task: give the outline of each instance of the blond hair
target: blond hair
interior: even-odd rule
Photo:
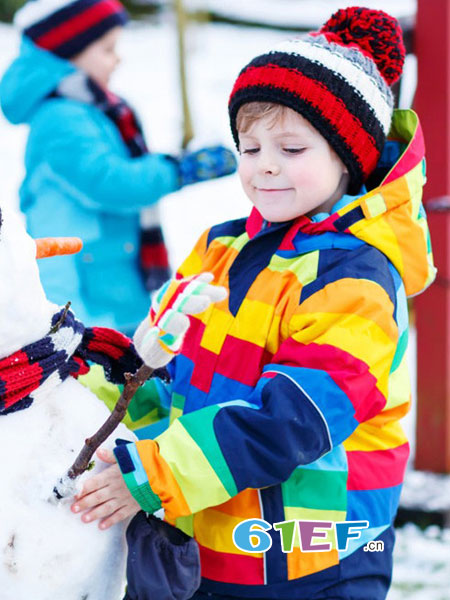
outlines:
[[[239,108],[236,118],[236,127],[238,132],[242,133],[246,133],[256,121],[264,117],[269,116],[271,117],[271,122],[270,127],[274,126],[277,120],[282,119],[289,109],[285,106],[281,104],[270,102],[265,102],[253,101],[245,104]]]

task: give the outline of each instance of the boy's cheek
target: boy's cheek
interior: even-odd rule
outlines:
[[[241,156],[238,167],[238,172],[242,186],[243,186],[244,190],[248,193],[247,188],[251,187],[250,183],[253,171],[252,167],[248,164],[248,160]]]
[[[249,200],[252,204],[255,204],[254,189],[250,184],[246,184],[245,181],[241,180],[242,187],[245,194]]]
[[[238,173],[242,180],[247,170],[246,161],[244,156],[242,155],[239,156],[238,167]]]

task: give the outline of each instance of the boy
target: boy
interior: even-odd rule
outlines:
[[[174,311],[191,285],[185,278],[209,270],[230,295],[192,320],[180,353],[169,365],[172,378],[172,424],[157,438],[115,448],[117,464],[86,483],[72,510],[84,511],[83,520],[99,519],[104,528],[142,508],[150,513],[163,506],[166,519],[194,535],[200,547],[202,584],[194,599],[246,598],[380,600],[386,597],[392,573],[393,524],[409,450],[399,420],[409,409],[410,393],[406,356],[408,325],[406,296],[422,292],[435,277],[427,226],[421,199],[423,180],[423,140],[416,115],[411,111],[394,111],[390,86],[400,75],[405,54],[397,21],[382,11],[351,7],[335,13],[320,30],[256,58],[241,71],[229,99],[231,127],[241,155],[239,172],[244,189],[254,206],[249,218],[218,225],[205,233],[179,271],[180,281],[172,283],[162,302]],[[143,334],[143,324],[134,337],[138,350],[149,365],[154,361],[152,344]],[[374,540],[383,551],[369,553],[363,549]],[[165,307],[157,307],[146,327],[151,327]],[[114,458],[103,452],[100,456],[112,463]],[[258,530],[251,540],[252,523]]]
[[[16,15],[15,22],[23,34],[20,54],[3,76],[0,91],[2,109],[11,123],[29,123],[30,129],[25,158],[26,176],[20,190],[20,207],[26,216],[28,231],[35,237],[49,236],[56,228],[62,235],[82,237],[85,245],[80,255],[60,258],[40,264],[40,273],[48,298],[61,305],[70,300],[79,318],[86,324],[114,327],[131,334],[148,310],[149,290],[157,289],[169,276],[167,257],[156,205],[160,198],[187,184],[227,174],[235,170],[235,159],[230,151],[220,147],[206,149],[177,158],[149,153],[137,118],[125,101],[109,92],[110,78],[119,61],[116,47],[122,28],[129,18],[119,0],[35,0],[27,3]]]

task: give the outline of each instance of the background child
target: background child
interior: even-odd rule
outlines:
[[[122,27],[127,21],[126,12],[118,0],[35,0],[27,3],[17,14],[15,20],[23,35],[20,53],[3,77],[0,89],[1,105],[6,116],[12,123],[28,123],[30,127],[25,159],[26,175],[20,191],[20,205],[26,216],[28,231],[35,237],[52,235],[56,228],[61,235],[78,235],[84,240],[84,250],[76,257],[60,257],[52,263],[44,262],[40,267],[41,277],[48,297],[59,305],[71,300],[78,317],[87,324],[112,326],[131,333],[148,309],[149,291],[158,288],[169,276],[167,258],[156,203],[160,198],[184,185],[230,173],[236,168],[232,152],[220,147],[211,148],[177,158],[159,154],[149,154],[138,119],[125,101],[111,93],[108,88],[110,77],[119,61],[116,46]],[[140,213],[151,204],[154,208],[145,214],[140,228]]]
[[[189,278],[207,270],[214,274],[216,283],[229,289],[229,296],[197,317],[193,316],[180,353],[169,365],[172,378],[172,424],[157,438],[115,448],[117,464],[87,482],[72,509],[86,521],[99,518],[104,528],[141,508],[150,513],[163,506],[166,520],[194,535],[199,544],[202,567],[202,585],[194,598],[385,599],[392,575],[393,524],[410,447],[398,420],[409,410],[410,392],[406,355],[408,324],[406,296],[422,292],[434,278],[429,235],[421,199],[424,178],[423,141],[417,117],[412,111],[394,111],[390,85],[400,76],[405,53],[398,22],[384,12],[352,7],[334,14],[319,31],[287,43],[252,60],[240,73],[230,97],[229,108],[232,131],[241,154],[239,172],[243,186],[254,206],[249,218],[218,225],[205,232],[155,310],[151,311],[151,321],[139,328],[134,339],[143,358],[151,365],[157,355],[144,332],[167,308],[175,309],[196,293]],[[336,523],[344,521],[368,522],[355,538],[342,545],[328,526],[326,539],[318,537],[310,544],[293,528],[292,547],[281,548],[279,531],[269,527],[282,521]],[[265,519],[272,544],[253,554],[237,546],[232,532],[246,519]],[[363,548],[373,539],[383,543],[383,552],[368,553]],[[331,542],[331,550],[319,551],[312,546]],[[103,452],[99,456],[112,463],[113,457]]]

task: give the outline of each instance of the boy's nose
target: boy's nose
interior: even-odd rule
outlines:
[[[280,168],[278,165],[272,164],[266,166],[265,171],[266,174],[277,175],[280,173]]]
[[[280,166],[276,160],[270,155],[260,156],[259,168],[260,172],[265,173],[263,174],[278,175],[280,172]]]

